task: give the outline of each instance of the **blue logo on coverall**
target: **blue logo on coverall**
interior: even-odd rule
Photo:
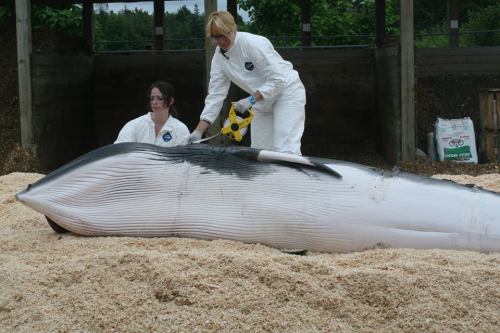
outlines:
[[[172,138],[172,134],[171,136],[170,132],[167,132],[163,134],[162,137],[165,142],[167,142],[171,140]]]
[[[245,62],[245,64],[244,65],[247,70],[252,71],[254,68],[254,64],[251,62]]]

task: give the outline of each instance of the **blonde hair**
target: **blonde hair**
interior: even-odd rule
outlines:
[[[206,29],[207,36],[211,35],[212,26],[216,26],[219,30],[223,34],[227,37],[232,33],[237,31],[237,26],[233,17],[232,14],[226,11],[217,11],[210,14],[207,22]]]

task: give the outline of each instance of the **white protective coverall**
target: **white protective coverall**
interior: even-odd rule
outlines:
[[[264,98],[253,105],[254,116],[251,126],[251,146],[260,149],[265,149],[296,154],[300,155],[301,138],[304,130],[306,96],[304,87],[297,72],[291,63],[285,60],[277,53],[269,40],[264,37],[244,32],[236,32],[234,44],[225,54],[218,46],[212,60],[208,95],[205,100],[205,106],[201,114],[200,119],[212,124],[219,114],[224,100],[229,90],[231,81],[249,94],[253,94],[258,90]]]
[[[154,144],[160,146],[167,147],[171,147],[179,145],[184,145],[188,143],[188,139],[190,132],[186,125],[172,116],[170,115],[157,136],[155,136],[155,125],[151,117],[151,113],[141,116],[130,121],[123,127],[114,143],[129,142],[137,142]]]

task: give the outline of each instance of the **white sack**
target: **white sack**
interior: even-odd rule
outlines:
[[[438,117],[435,125],[436,141],[439,159],[441,161],[449,161],[449,160],[468,163],[478,163],[478,159],[476,147],[474,129],[472,120],[468,117],[457,119],[443,119]]]

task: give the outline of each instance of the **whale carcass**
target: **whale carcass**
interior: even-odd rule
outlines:
[[[45,215],[56,230],[89,236],[191,237],[201,239],[226,239],[263,244],[278,248],[295,248],[326,252],[357,251],[378,246],[405,248],[435,248],[485,251],[500,251],[500,194],[482,189],[396,171],[385,171],[348,162],[307,157],[241,147],[216,147],[205,145],[192,145],[168,148],[136,143],[121,143],[100,148],[90,152],[52,172],[16,195],[19,201]]]

